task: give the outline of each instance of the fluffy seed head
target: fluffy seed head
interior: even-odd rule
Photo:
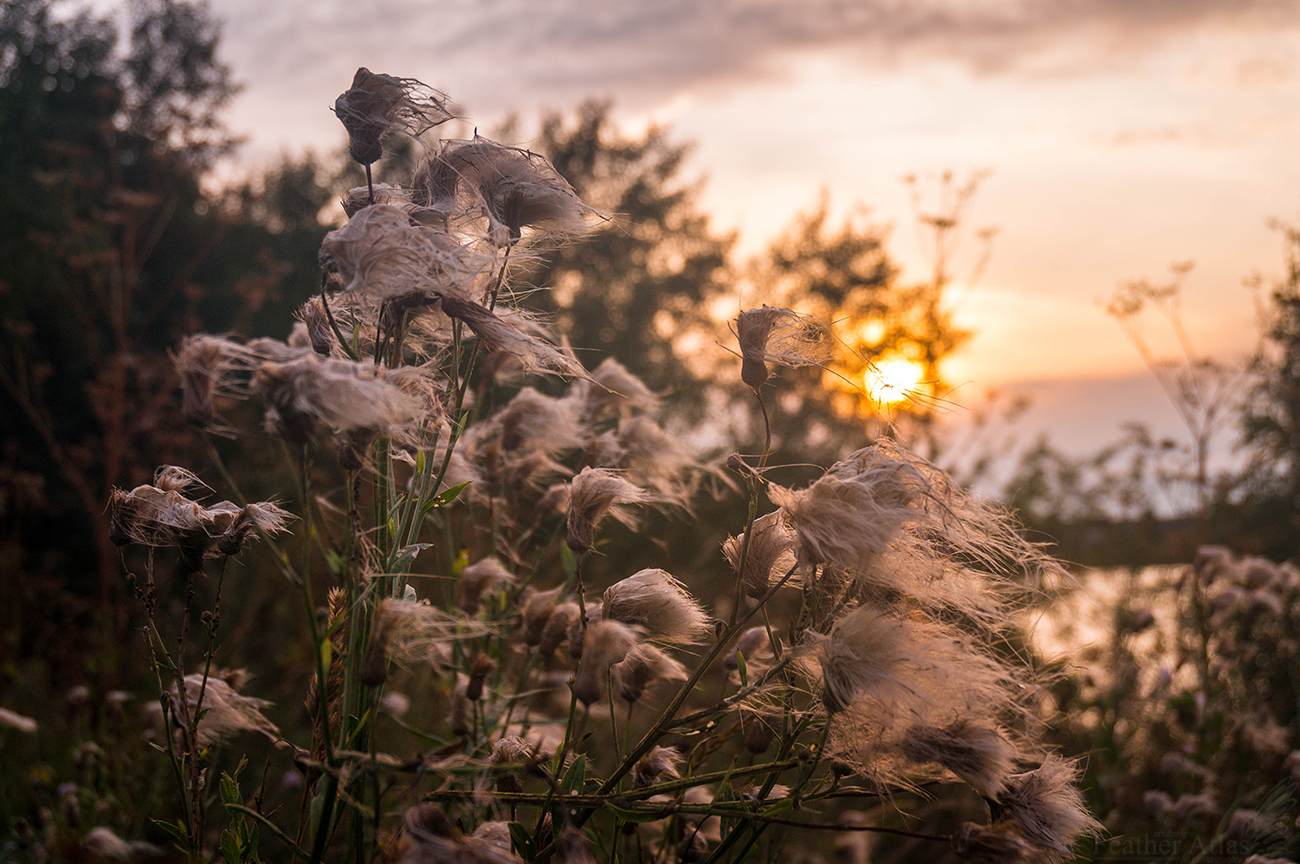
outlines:
[[[530,387],[523,387],[492,419],[492,424],[499,430],[501,446],[506,453],[539,452],[550,457],[581,446],[585,432],[574,415],[568,402],[547,396]]]
[[[977,864],[1015,864],[1029,861],[1034,857],[1035,849],[1017,835],[1010,827],[1004,826],[990,828],[966,822],[958,826],[951,838],[952,847],[963,860]]]
[[[742,311],[736,320],[738,341],[742,357],[742,381],[757,391],[769,378],[768,362],[789,367],[820,365],[830,360],[833,352],[834,337],[827,326],[812,316],[802,315],[789,309],[764,307]]]
[[[694,644],[708,635],[713,629],[709,617],[697,601],[678,580],[665,571],[651,568],[643,570],[610,586],[603,594],[603,617],[643,627],[651,639],[677,644]]]
[[[1013,823],[1022,837],[1038,846],[1062,853],[1069,853],[1083,834],[1098,834],[1103,828],[1089,813],[1077,784],[1079,772],[1077,765],[1054,754],[1047,757],[1039,767],[1033,771],[1012,776],[996,802],[1002,808],[999,820]]]
[[[563,586],[542,592],[529,586],[524,589],[521,601],[521,623],[525,645],[536,646],[541,640],[543,630],[563,591]]]
[[[135,544],[152,547],[177,547],[205,557],[234,554],[241,549],[255,527],[268,535],[285,531],[292,515],[270,502],[262,502],[242,508],[228,501],[205,506],[185,496],[181,491],[201,482],[191,472],[176,466],[163,466],[156,472],[154,485],[141,485],[129,491],[113,489],[110,499],[110,539],[117,545]]]
[[[241,731],[257,731],[276,741],[279,737],[279,729],[261,712],[272,704],[265,700],[242,695],[236,688],[248,676],[241,669],[206,678],[206,685],[203,674],[191,674],[184,678],[185,703],[183,712],[179,690],[174,684],[169,694],[174,722],[179,726],[180,718],[201,713],[194,743],[201,749],[225,740]],[[178,727],[178,734],[184,735],[186,730]]]
[[[448,294],[441,297],[441,310],[449,317],[463,321],[480,341],[488,352],[504,352],[517,358],[527,371],[541,373],[549,372],[572,377],[583,377],[587,374],[584,368],[572,355],[511,325],[493,311],[475,302]]]
[[[570,639],[575,630],[580,631],[578,626],[581,616],[581,611],[578,603],[570,601],[556,605],[547,619],[541,633],[537,647],[542,656],[548,656],[554,653],[566,639]]]
[[[345,294],[355,293],[390,301],[401,299],[409,306],[432,304],[435,292],[440,295],[472,295],[476,284],[491,268],[492,260],[438,228],[419,224],[403,207],[389,204],[374,204],[358,210],[345,225],[326,234],[319,250],[320,263],[325,270],[337,274]]]
[[[336,338],[329,322],[329,313],[326,308],[324,300],[318,295],[311,298],[298,310],[298,317],[306,327],[312,348],[317,354],[328,357],[333,353]]]
[[[479,610],[483,596],[513,582],[515,577],[496,556],[489,556],[467,566],[462,572],[459,586],[461,597],[461,608],[469,615],[474,616]]]
[[[586,630],[581,658],[578,665],[573,686],[576,697],[587,706],[601,699],[602,685],[612,665],[623,660],[640,640],[640,636],[635,628],[616,620],[600,620],[591,624]]]
[[[456,198],[464,196],[479,206],[488,223],[488,237],[497,246],[509,246],[523,239],[525,228],[533,235],[530,239],[564,240],[579,236],[591,230],[584,219],[591,211],[578,198],[571,187],[543,156],[476,137],[466,141],[444,141],[439,151],[427,158],[416,171],[413,200],[417,205],[443,212],[456,210]]]
[[[482,627],[458,618],[423,601],[404,598],[386,598],[379,603],[366,652],[363,658],[361,677],[368,686],[377,686],[386,680],[388,661],[393,660],[398,662],[440,664],[445,660],[447,642],[457,637],[475,635],[484,632]]]
[[[901,750],[907,758],[917,763],[938,763],[968,783],[985,798],[994,799],[1003,792],[1014,768],[1015,752],[1012,746],[998,730],[990,725],[963,718],[945,727],[914,726],[905,733],[901,741]]]
[[[594,544],[594,530],[601,520],[609,514],[628,525],[633,518],[622,505],[644,503],[652,500],[651,494],[627,481],[617,473],[610,470],[587,467],[575,476],[570,484],[567,532],[566,542],[570,549],[580,554],[591,549]]]
[[[797,563],[794,553],[794,533],[785,522],[782,511],[778,510],[754,520],[747,547],[745,534],[728,538],[723,544],[723,551],[727,560],[740,579],[746,593],[751,597],[758,599],[763,597],[770,591],[773,576],[782,577]]]
[[[576,383],[570,395],[581,404],[580,414],[584,424],[596,423],[608,413],[616,413],[621,416],[636,413],[654,413],[658,407],[658,397],[638,378],[628,371],[626,367],[611,357],[607,357],[591,374],[590,380],[581,380]]]
[[[306,443],[319,425],[340,433],[371,431],[391,434],[426,415],[425,405],[401,387],[393,372],[370,364],[341,359],[322,359],[313,352],[289,363],[265,363],[256,372],[252,385],[266,403],[266,422],[270,430],[295,443]]]
[[[630,703],[638,701],[648,686],[656,680],[673,680],[684,681],[689,675],[682,664],[651,643],[639,643],[620,661],[611,666],[610,671],[621,698]]]
[[[1013,669],[984,654],[964,633],[949,624],[913,618],[892,617],[864,604],[837,621],[826,638],[810,633],[815,653],[820,655],[823,701],[829,713],[838,714],[854,703],[877,724],[894,725],[901,719],[910,725],[940,717],[988,716],[1017,715],[1023,711],[1022,697],[1028,688]]]
[[[682,756],[676,748],[655,746],[633,766],[633,789],[639,789],[674,780],[680,779],[680,767],[682,763]]]
[[[1010,592],[1010,584],[996,575],[1017,572],[1029,583],[1048,575],[1065,577],[1062,568],[1017,532],[1015,523],[999,506],[973,497],[955,486],[939,468],[885,440],[843,459],[806,489],[795,490],[768,483],[768,494],[781,508],[794,532],[796,554],[802,564],[837,568],[876,585],[880,590],[906,593],[927,606],[956,606],[962,612],[995,626],[1006,621],[996,596]],[[971,568],[979,566],[988,572],[978,573]]]
[[[415,80],[374,73],[361,66],[356,72],[351,87],[337,98],[334,111],[349,133],[351,157],[360,164],[368,166],[383,156],[382,138],[389,129],[400,129],[415,137],[452,118],[445,96]]]

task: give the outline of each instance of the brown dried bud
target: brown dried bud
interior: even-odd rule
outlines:
[[[334,111],[347,130],[350,138],[350,155],[359,164],[368,165],[378,161],[383,156],[382,137],[390,126],[392,116],[405,95],[405,89],[400,80],[388,75],[372,73],[362,66],[357,71],[350,89],[337,98]]]
[[[481,652],[474,657],[466,689],[466,698],[471,702],[478,702],[482,697],[484,682],[488,674],[497,668],[496,662],[487,654]]]

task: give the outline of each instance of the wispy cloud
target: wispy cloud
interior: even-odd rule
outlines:
[[[601,91],[618,93],[621,104],[655,102],[691,86],[755,78],[783,54],[816,49],[847,50],[862,64],[884,69],[919,60],[942,59],[959,63],[980,74],[1070,74],[1127,63],[1193,34],[1287,30],[1300,33],[1300,4],[1292,0],[1018,0],[919,0],[654,0],[485,0],[386,0],[362,5],[351,0],[291,0],[273,5],[256,0],[215,0],[214,11],[226,21],[233,49],[269,72],[293,76],[318,69],[343,55],[387,58],[404,69],[436,81],[451,74],[463,84],[459,97],[487,110],[497,110],[545,95],[561,105]]]

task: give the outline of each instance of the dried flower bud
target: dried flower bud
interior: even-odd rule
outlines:
[[[485,653],[481,652],[474,657],[466,687],[465,696],[471,702],[476,702],[482,700],[483,688],[486,677],[497,668],[497,662]]]
[[[351,87],[336,99],[334,111],[347,130],[350,138],[350,155],[361,165],[370,165],[383,156],[382,137],[389,129],[400,128],[413,135],[418,135],[453,117],[446,107],[445,97],[415,80],[374,73],[361,66],[356,72]]]
[[[832,357],[834,338],[827,326],[811,316],[802,315],[789,309],[764,306],[758,309],[745,310],[736,318],[738,340],[742,356],[742,381],[756,391],[769,379],[767,361],[790,367],[822,365]]]

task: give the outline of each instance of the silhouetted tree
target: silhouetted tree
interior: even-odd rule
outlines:
[[[200,329],[231,330],[261,315],[256,327],[284,330],[292,307],[316,284],[315,248],[323,229],[314,223],[321,198],[306,187],[307,202],[292,202],[289,187],[304,189],[293,165],[282,170],[278,195],[256,209],[211,198],[200,185],[216,159],[232,147],[217,114],[235,89],[217,55],[217,29],[200,3],[152,0],[130,7],[127,43],[119,46],[114,18],[83,12],[68,18],[46,0],[13,0],[0,11],[0,267],[0,311],[6,332],[0,356],[0,479],[4,541],[16,549],[4,557],[32,580],[10,588],[24,599],[73,616],[94,606],[109,614],[122,587],[117,552],[109,542],[104,505],[111,487],[143,483],[159,463],[194,445],[179,419],[179,400],[168,352],[180,336]],[[300,297],[280,293],[293,277],[304,279]],[[56,602],[38,597],[37,585],[50,592],[71,592]]]
[[[1300,553],[1296,530],[1300,527],[1300,225],[1277,223],[1284,240],[1285,274],[1273,289],[1266,330],[1267,343],[1252,364],[1257,383],[1250,389],[1242,417],[1243,444],[1250,458],[1244,477],[1243,494],[1244,524],[1252,526],[1256,543],[1243,545],[1247,551],[1262,551],[1277,559],[1288,558]]]
[[[528,146],[548,157],[582,199],[606,214],[609,221],[595,237],[552,255],[532,280],[551,290],[535,295],[532,302],[553,317],[574,346],[597,359],[612,355],[656,390],[686,396],[699,393],[704,379],[714,377],[718,325],[710,305],[733,285],[728,258],[735,237],[715,235],[697,202],[698,188],[679,177],[688,147],[671,141],[666,130],[655,126],[639,136],[624,135],[613,126],[608,103],[588,102],[571,119],[554,113],[543,116],[538,136]]]

